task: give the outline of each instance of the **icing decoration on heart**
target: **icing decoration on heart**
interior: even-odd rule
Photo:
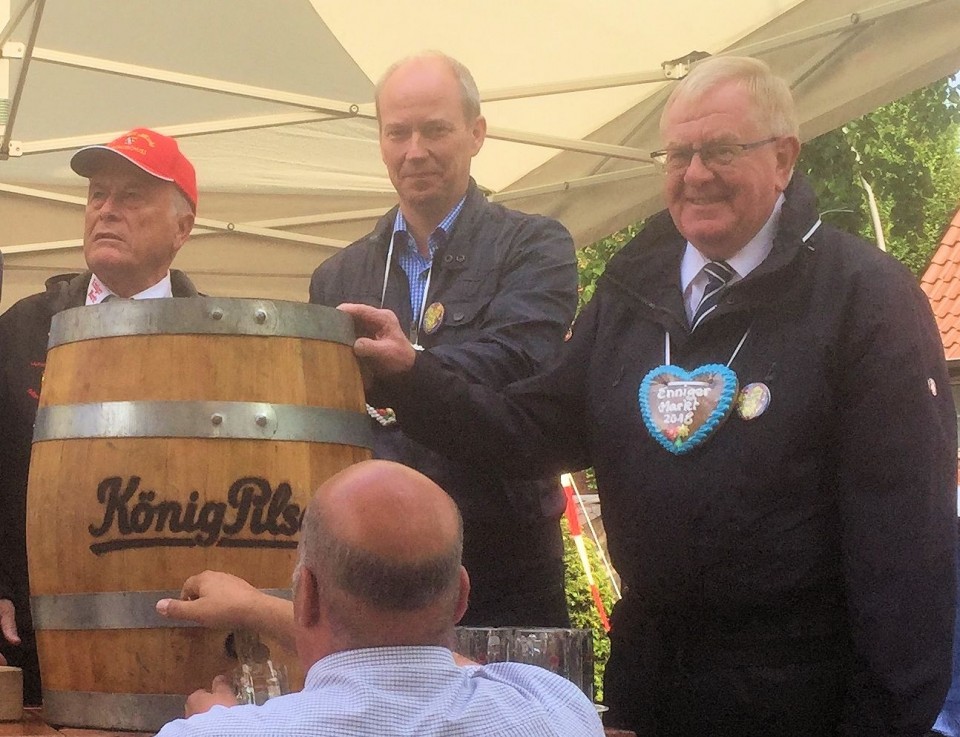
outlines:
[[[738,387],[738,377],[729,367],[719,364],[707,364],[690,371],[671,365],[658,366],[647,373],[641,383],[639,391],[639,403],[643,420],[652,437],[667,450],[678,455],[689,452],[707,440],[728,417],[733,407]]]

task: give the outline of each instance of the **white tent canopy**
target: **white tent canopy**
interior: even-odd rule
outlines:
[[[734,4],[695,0],[676,6],[622,0],[588,3],[571,0],[382,2],[361,0],[0,0],[0,244],[7,263],[2,306],[41,288],[47,276],[82,268],[81,237],[85,182],[69,170],[69,156],[80,145],[104,142],[133,127],[148,126],[175,136],[198,169],[200,200],[198,227],[176,262],[209,294],[305,300],[309,275],[316,264],[368,229],[396,199],[379,158],[372,100],[374,82],[391,61],[420,50],[440,48],[470,66],[481,89],[490,135],[472,170],[493,198],[518,209],[549,214],[565,223],[581,246],[659,209],[659,176],[646,155],[656,146],[659,109],[673,79],[686,71],[685,59],[733,52],[761,57],[792,84],[806,140],[960,68],[960,0],[742,0]]]

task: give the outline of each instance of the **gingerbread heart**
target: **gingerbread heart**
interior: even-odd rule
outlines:
[[[650,434],[667,450],[677,455],[689,452],[707,440],[728,417],[733,407],[738,387],[737,375],[726,366],[719,364],[707,364],[690,371],[671,365],[660,366],[648,372],[641,383],[639,391],[639,403],[643,420]]]

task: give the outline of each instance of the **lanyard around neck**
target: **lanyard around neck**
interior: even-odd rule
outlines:
[[[418,312],[415,328],[411,329],[409,336],[412,344],[417,345],[420,330],[421,330],[427,303],[432,275],[432,257],[431,264],[427,271],[427,277],[420,306]],[[384,308],[386,293],[394,250],[396,231],[395,229],[391,235],[386,260],[385,269],[380,302],[380,308]]]
[[[743,334],[740,340],[725,365],[729,369],[744,344],[752,328],[752,321]],[[665,332],[664,357],[664,365],[671,365],[671,343],[670,334],[667,329]]]
[[[729,368],[743,346],[750,332],[753,322],[750,323],[725,365]],[[664,360],[665,365],[671,364],[671,344],[669,330],[665,331]],[[805,244],[822,225],[822,220],[818,218],[817,220],[801,239],[801,242]]]

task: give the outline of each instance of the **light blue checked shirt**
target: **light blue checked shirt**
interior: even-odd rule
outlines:
[[[418,324],[427,282],[427,276],[432,264],[433,256],[453,227],[463,207],[466,197],[464,196],[444,218],[428,238],[429,257],[425,258],[419,252],[415,241],[408,231],[402,212],[398,209],[394,225],[394,235],[398,250],[398,262],[408,278],[413,319],[414,324]],[[402,232],[403,238],[395,237]]]
[[[214,707],[208,712],[168,723],[156,737],[411,737],[603,737],[603,728],[592,704],[574,684],[538,666],[515,663],[496,663],[483,666],[458,667],[445,647],[408,647],[366,648],[333,654],[316,662],[307,674],[304,691],[268,700],[263,706]]]

